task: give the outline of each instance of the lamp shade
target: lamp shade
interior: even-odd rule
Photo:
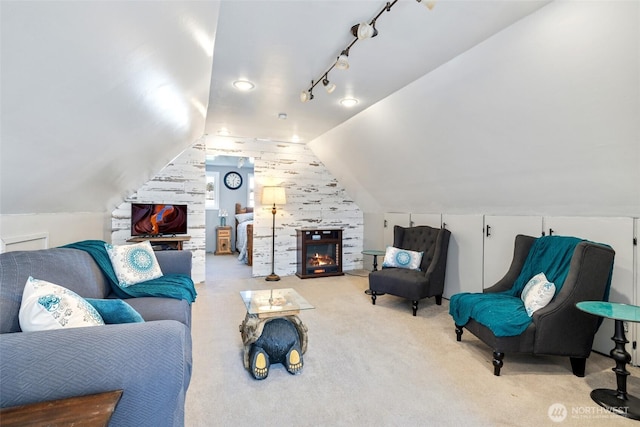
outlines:
[[[285,190],[283,187],[269,186],[265,186],[262,190],[262,204],[269,205],[282,205],[286,204],[286,199]]]

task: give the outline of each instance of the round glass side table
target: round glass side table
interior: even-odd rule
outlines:
[[[616,366],[612,370],[616,373],[617,386],[616,390],[602,388],[593,390],[590,395],[594,401],[611,412],[631,419],[640,420],[640,399],[627,393],[627,377],[629,373],[625,368],[627,363],[631,362],[631,355],[625,350],[625,345],[628,341],[625,336],[624,329],[624,322],[640,322],[640,307],[626,304],[597,301],[584,301],[576,304],[576,308],[593,315],[609,318],[615,320],[615,333],[612,339],[615,343],[615,347],[611,350],[610,355],[616,361]]]
[[[386,252],[382,250],[363,250],[362,253],[364,255],[369,255],[373,256],[373,270],[371,271],[377,271],[377,265],[378,267],[377,258],[379,256],[384,256]],[[372,290],[369,289],[365,290],[365,294],[370,295],[371,295],[371,291]]]

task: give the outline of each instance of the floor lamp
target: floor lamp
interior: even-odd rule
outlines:
[[[276,204],[282,205],[286,203],[285,189],[283,187],[269,186],[264,186],[262,192],[262,204],[266,205],[273,204],[272,211],[273,218],[272,227],[272,273],[266,277],[266,281],[279,281],[280,277],[275,272],[274,266],[275,254],[275,226]]]

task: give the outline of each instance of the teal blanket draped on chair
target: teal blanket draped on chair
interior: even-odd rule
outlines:
[[[549,281],[555,284],[556,288],[555,295],[560,291],[567,276],[575,247],[583,240],[574,237],[558,236],[544,236],[539,238],[533,243],[522,269],[512,288],[504,292],[492,293],[461,293],[453,295],[450,300],[449,312],[453,318],[456,325],[463,326],[472,318],[488,328],[498,337],[521,335],[533,320],[527,315],[524,305],[520,297],[522,290],[529,280],[538,273],[543,272]],[[608,284],[606,299],[608,299]]]
[[[191,278],[185,275],[179,274],[171,274],[147,281],[136,284],[125,288],[118,285],[118,280],[105,247],[105,242],[100,240],[87,240],[66,245],[61,247],[83,250],[90,254],[107,277],[113,291],[119,298],[150,297],[165,297],[179,299],[183,299],[191,303],[195,301],[197,295],[194,284]]]

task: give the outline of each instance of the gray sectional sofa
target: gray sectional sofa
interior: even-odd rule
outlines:
[[[184,404],[192,369],[191,316],[191,303],[180,299],[157,297],[132,298],[125,300],[144,317],[145,323],[131,323],[31,332],[21,332],[18,316],[24,287],[29,276],[64,286],[85,298],[105,299],[113,296],[110,284],[98,265],[88,253],[79,249],[57,248],[44,250],[11,252],[0,254],[0,404],[1,408],[122,389],[123,394],[110,421],[110,426],[184,426]],[[160,251],[156,256],[164,274],[191,274],[191,251]]]

